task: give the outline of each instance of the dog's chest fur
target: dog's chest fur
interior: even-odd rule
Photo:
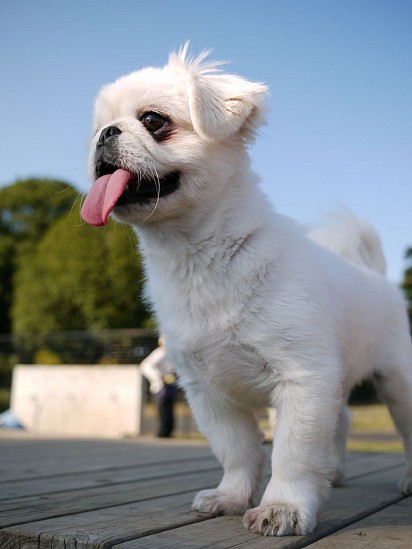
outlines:
[[[189,373],[192,379],[194,374],[201,381],[203,385],[207,384],[216,391],[238,401],[256,406],[270,406],[270,396],[277,378],[276,373],[273,369],[273,363],[269,364],[262,355],[257,347],[236,340],[236,333],[234,333],[231,340],[226,341],[226,333],[221,338],[216,334],[210,345],[194,349],[190,352],[180,354],[180,360],[184,362],[181,374]]]
[[[218,231],[208,238],[189,243],[182,241],[172,243],[151,233],[140,239],[148,276],[146,295],[153,305],[162,331],[165,336],[171,354],[181,375],[190,374],[202,377],[205,382],[234,397],[246,398],[257,404],[262,404],[267,400],[269,392],[268,379],[273,379],[273,364],[269,366],[259,345],[254,339],[255,325],[264,321],[262,297],[266,294],[262,289],[270,282],[272,258],[266,257],[259,252],[260,229],[249,229],[235,236]]]
[[[178,328],[178,334],[189,333],[192,340],[194,332],[199,331],[204,339],[205,334],[232,330],[253,307],[262,294],[261,288],[266,282],[271,260],[259,252],[259,229],[254,228],[237,235],[229,234],[222,234],[218,231],[206,238],[194,240],[171,238],[166,235],[147,233],[140,240],[143,253],[146,260],[146,269],[148,276],[146,288],[146,296],[153,305],[161,323],[165,323],[169,317]]]

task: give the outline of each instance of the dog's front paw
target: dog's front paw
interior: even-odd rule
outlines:
[[[317,521],[304,516],[300,511],[297,506],[286,503],[276,503],[271,505],[258,507],[248,510],[245,514],[243,518],[244,525],[251,531],[267,536],[305,535],[311,533],[314,529]]]
[[[246,509],[250,506],[248,502],[243,501],[233,494],[227,493],[217,489],[205,490],[201,491],[195,496],[192,507],[194,509],[203,512],[208,512],[217,515],[240,515],[244,513]]]

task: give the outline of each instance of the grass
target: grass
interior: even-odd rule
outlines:
[[[351,451],[374,452],[384,452],[403,453],[403,445],[401,441],[379,441],[367,439],[368,438],[363,439],[355,440],[349,437],[347,445],[347,449]]]
[[[393,422],[385,405],[381,404],[373,404],[371,405],[354,405],[350,406],[351,414],[351,428],[348,441],[348,449],[352,450],[378,452],[403,452],[403,446],[400,437],[396,435],[396,431]]]
[[[358,432],[377,432],[389,434],[395,432],[393,423],[387,408],[384,404],[373,404],[371,405],[354,405],[350,406],[351,414],[351,429]]]

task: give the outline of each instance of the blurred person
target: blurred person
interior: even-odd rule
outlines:
[[[159,419],[159,427],[157,436],[166,438],[171,436],[174,426],[174,403],[177,391],[176,377],[173,366],[168,359],[163,338],[159,338],[159,346],[140,363],[141,374],[149,381],[149,389],[153,397],[157,407]]]

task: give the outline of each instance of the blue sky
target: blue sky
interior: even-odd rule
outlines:
[[[408,0],[221,0],[198,1],[62,0],[0,0],[0,185],[10,184],[17,178],[46,176],[67,180],[83,192],[87,191],[86,161],[93,101],[101,85],[142,66],[164,64],[169,53],[190,38],[192,53],[213,47],[213,58],[231,61],[227,69],[248,78],[266,82],[271,89],[269,124],[263,129],[251,152],[254,169],[261,175],[263,187],[277,210],[303,223],[315,223],[325,211],[344,205],[373,222],[381,234],[388,263],[388,277],[396,282],[400,280],[404,268],[403,255],[412,240],[412,2]]]

